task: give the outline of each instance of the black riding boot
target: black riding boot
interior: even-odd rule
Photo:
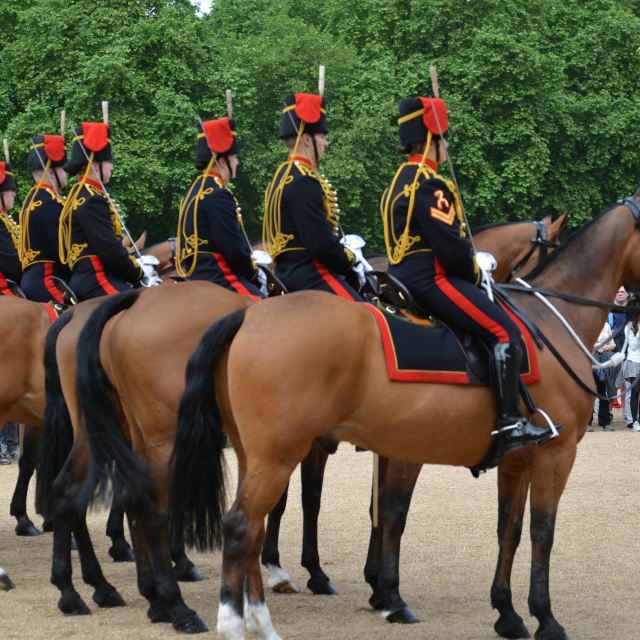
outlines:
[[[512,343],[499,343],[494,346],[492,354],[493,383],[496,394],[497,404],[497,425],[493,435],[502,438],[505,446],[504,453],[509,453],[529,444],[539,445],[555,436],[548,427],[541,427],[533,424],[525,417],[521,413],[518,407],[520,366],[522,358],[522,351],[520,345]]]

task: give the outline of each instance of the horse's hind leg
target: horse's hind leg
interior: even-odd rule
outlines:
[[[109,583],[105,578],[93,547],[87,527],[86,511],[78,514],[74,521],[73,530],[80,558],[83,581],[94,588],[93,600],[100,608],[111,608],[125,605],[124,601],[114,586]]]
[[[500,465],[498,471],[498,532],[499,553],[495,575],[491,590],[491,606],[499,611],[499,617],[493,627],[500,637],[514,639],[529,638],[530,634],[521,617],[515,610],[512,603],[512,595],[510,582],[513,562],[521,537],[524,511],[529,485],[528,459],[523,452],[521,459],[515,453]]]
[[[530,588],[528,601],[530,613],[538,619],[539,627],[535,635],[536,640],[568,640],[568,636],[552,614],[549,591],[549,577],[550,557],[553,544],[557,507],[573,464],[576,452],[576,442],[567,439],[555,446],[555,451],[551,451],[551,443],[543,448],[542,455],[536,450],[532,453],[531,488],[531,530],[532,553]]]
[[[324,474],[329,453],[316,441],[314,441],[309,452],[301,464],[302,503],[303,509],[303,538],[301,563],[308,571],[310,575],[307,586],[314,594],[327,595],[335,595],[337,591],[327,575],[323,571],[320,565],[318,546],[318,520],[320,508]]]
[[[281,520],[286,508],[289,486],[288,484],[275,508],[268,514],[265,539],[262,549],[261,556],[261,562],[267,569],[269,573],[268,581],[268,585],[274,592],[281,593],[299,593],[298,587],[294,584],[289,575],[281,566],[280,561],[278,543]]]
[[[40,431],[40,427],[25,427],[21,452],[18,464],[19,468],[18,478],[10,506],[10,514],[18,520],[14,532],[19,536],[36,536],[41,533],[34,525],[27,515],[26,504],[29,483],[34,473],[36,461]]]
[[[242,481],[238,487],[236,501],[224,518],[223,529],[224,534],[222,576],[217,625],[217,631],[226,640],[243,640],[245,616],[248,627],[262,638],[270,640],[280,640],[273,628],[268,608],[264,599],[258,558],[264,533],[264,518],[274,507],[284,491],[293,468],[282,464],[280,460],[265,460],[254,463],[255,467],[247,467],[247,473],[242,475]],[[245,611],[245,596],[247,600],[247,607]]]
[[[379,555],[377,567],[368,563],[369,573],[367,578],[367,566],[365,570],[365,577],[374,590],[369,602],[373,607],[383,611],[386,621],[407,624],[419,622],[418,616],[406,605],[399,592],[399,575],[400,545],[414,488],[420,473],[421,465],[412,465],[396,461],[390,460],[385,464],[383,463],[380,472],[381,483],[380,502],[380,516],[381,540],[378,551]],[[378,569],[374,580],[374,567]],[[372,540],[374,535],[372,530]]]
[[[115,562],[132,562],[135,560],[133,551],[125,538],[124,531],[124,512],[122,508],[113,501],[111,506],[106,527],[106,534],[112,541],[112,545],[107,552]]]

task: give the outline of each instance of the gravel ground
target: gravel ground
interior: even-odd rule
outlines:
[[[496,637],[492,626],[496,616],[489,604],[489,590],[496,559],[496,494],[495,471],[476,480],[464,469],[431,467],[424,469],[417,486],[403,542],[401,584],[403,596],[423,621],[407,628],[388,624],[366,604],[370,592],[362,577],[369,532],[368,507],[372,455],[355,453],[352,446],[342,445],[327,467],[320,527],[320,550],[324,566],[340,593],[334,597],[314,596],[304,590],[300,595],[267,595],[276,630],[286,639],[385,639],[484,640]],[[640,433],[631,433],[616,414],[615,433],[593,432],[586,435],[560,506],[552,564],[551,593],[554,613],[573,640],[632,640],[640,637],[638,530],[640,526]],[[137,640],[174,638],[178,635],[168,625],[153,625],[146,619],[146,602],[137,592],[133,564],[113,564],[106,554],[108,545],[104,533],[106,511],[91,512],[89,524],[107,578],[118,588],[129,606],[123,609],[100,610],[93,606],[91,616],[65,617],[56,610],[57,590],[49,583],[51,534],[32,539],[15,537],[8,509],[18,465],[0,467],[0,562],[17,585],[13,591],[0,594],[0,639],[98,638],[102,640],[128,638]],[[220,554],[192,554],[194,560],[206,576],[203,582],[182,586],[186,602],[200,613],[212,631],[204,637],[214,637]],[[283,565],[301,587],[306,584],[306,573],[299,565],[301,530],[299,474],[294,475],[289,508],[283,521],[281,555]],[[516,561],[513,578],[514,604],[533,633],[538,628],[526,609],[530,547],[526,534]],[[77,557],[74,561],[76,588],[92,606],[91,591],[81,582]],[[228,456],[230,467],[235,466],[232,452]]]

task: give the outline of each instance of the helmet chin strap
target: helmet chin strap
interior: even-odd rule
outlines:
[[[233,176],[231,167],[227,156],[226,155],[222,157],[226,165],[228,172],[228,180],[226,181],[230,181],[234,176]]]
[[[7,210],[4,199],[4,191],[0,191],[0,206],[2,210],[2,212],[6,212]]]
[[[315,134],[311,134],[313,147],[314,151],[315,161],[316,166],[320,165],[319,164],[319,161],[318,152]]]
[[[60,192],[62,191],[62,186],[58,176],[57,169],[54,167],[52,170],[52,172],[56,182],[59,193]]]
[[[102,162],[99,162],[98,165],[99,166],[100,180],[101,183],[104,184],[103,167]]]

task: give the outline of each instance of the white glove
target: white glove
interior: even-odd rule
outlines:
[[[136,261],[141,265],[149,265],[154,267],[160,265],[160,260],[156,256],[148,254],[149,255],[143,255]]]
[[[142,259],[135,259],[143,272],[143,276],[140,280],[141,286],[146,287],[156,286],[163,283],[155,269],[153,264],[149,264],[147,259],[151,258],[155,260],[155,264],[159,264],[159,261],[153,256],[142,256]]]
[[[484,270],[489,272],[493,272],[497,267],[497,262],[495,258],[491,253],[480,251],[476,253],[476,261],[479,267]]]
[[[362,287],[366,284],[365,267],[362,262],[357,262],[353,269],[357,276],[360,287]]]
[[[492,302],[494,299],[492,289],[493,278],[491,272],[479,267],[481,276],[480,287],[484,289],[487,295]]]
[[[268,267],[272,264],[272,260],[270,256],[266,251],[260,250],[253,250],[252,253],[253,260],[257,263],[256,264]]]
[[[259,288],[262,293],[266,296],[268,295],[268,285],[267,276],[265,272],[264,272],[262,268],[258,267],[257,280],[259,284]]]

